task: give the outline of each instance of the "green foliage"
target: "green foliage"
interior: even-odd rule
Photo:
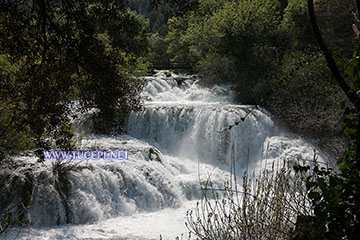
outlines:
[[[152,34],[149,40],[150,51],[149,56],[149,61],[153,64],[151,65],[160,66],[169,66],[170,64],[170,57],[168,53],[167,54],[168,45],[163,37],[162,37],[158,34]]]
[[[174,62],[188,62],[202,70],[206,78],[212,82],[216,79],[219,81],[230,81],[236,83],[236,88],[240,101],[244,103],[249,103],[254,102],[257,97],[253,91],[258,83],[263,80],[277,62],[278,46],[277,29],[281,19],[279,14],[280,4],[276,1],[271,0],[263,1],[251,0],[253,1],[238,1],[199,1],[198,9],[183,17],[170,19],[169,33],[167,37],[169,44],[169,52]],[[235,74],[230,75],[222,74],[231,69]]]
[[[21,126],[22,122],[26,120],[21,114],[24,110],[25,104],[20,101],[21,97],[18,92],[24,85],[23,83],[17,82],[13,76],[19,72],[19,64],[11,64],[9,55],[4,54],[0,56],[0,111],[0,160],[4,158],[7,155],[14,155],[20,153],[20,152],[33,147],[34,143],[30,137],[30,130],[28,126]]]
[[[190,46],[185,37],[185,35],[188,23],[188,18],[185,14],[185,16],[173,18],[168,21],[169,28],[169,32],[166,37],[166,41],[168,44],[168,52],[170,56],[171,60],[170,61],[175,65],[179,64],[186,63],[191,66],[196,63],[191,59],[189,48]]]
[[[354,37],[354,33],[352,29],[352,24],[357,22],[354,18],[354,14],[356,11],[355,5],[356,1],[350,0],[317,0],[315,3],[315,7],[317,8],[316,13],[320,29],[326,42],[330,49],[340,52],[343,56],[350,57],[353,52],[353,49],[350,43]]]
[[[157,33],[161,36],[165,36],[167,34],[168,30],[167,23],[168,19],[168,15],[172,12],[170,5],[166,3],[167,4],[162,4],[158,6],[154,6],[151,1],[137,0],[132,0],[127,3],[130,8],[137,11],[140,15],[141,14],[148,19],[149,19],[151,27],[151,32],[153,33]]]
[[[78,3],[69,0],[61,1],[6,1],[0,2],[0,69],[1,85],[0,120],[1,148],[1,155],[26,149],[34,148],[40,158],[42,154],[42,149],[59,148],[69,150],[73,148],[73,131],[69,121],[71,114],[71,102],[75,99],[79,101],[84,110],[95,108],[99,109],[99,120],[96,125],[102,131],[110,131],[112,121],[115,116],[124,117],[129,111],[138,107],[140,102],[139,96],[142,85],[139,81],[131,77],[132,72],[138,67],[146,68],[142,59],[147,53],[148,22],[142,17],[124,7],[124,3],[120,1],[85,0]]]
[[[339,145],[334,152],[341,151],[345,146],[342,142],[344,137],[341,131],[340,114],[337,103],[345,100],[345,94],[340,91],[327,68],[325,60],[321,55],[312,32],[308,17],[307,9],[305,0],[290,0],[286,1],[270,0],[263,1],[257,0],[235,0],[207,1],[199,1],[197,8],[183,16],[169,19],[169,32],[166,39],[169,44],[168,50],[173,64],[186,62],[195,68],[201,75],[203,79],[207,84],[229,82],[233,84],[237,101],[243,104],[259,104],[263,105],[276,115],[279,119],[295,132],[318,138],[321,143],[330,147],[334,144]],[[352,33],[351,24],[342,28],[343,36],[335,35],[334,31],[343,25],[343,21],[348,22],[348,14],[343,11],[337,16],[338,21],[331,20],[332,26],[323,24],[322,31],[333,32],[328,34],[333,46],[340,46],[340,38],[343,42]],[[336,0],[329,1],[317,1],[316,10],[320,12],[319,19],[323,22],[336,11],[345,8]],[[350,1],[346,0],[346,8]],[[346,51],[344,45],[341,50]]]
[[[278,78],[275,89],[269,95],[264,105],[273,113],[295,131],[299,133],[310,135],[314,138],[318,139],[323,135],[342,136],[342,128],[339,119],[341,112],[338,106],[339,102],[347,100],[336,84],[330,72],[327,68],[325,59],[321,54],[304,51],[293,51],[285,54],[278,72]],[[329,136],[323,141],[330,142]]]
[[[306,185],[308,192],[308,196],[311,200],[314,207],[314,215],[306,217],[313,223],[307,231],[318,232],[317,239],[357,239],[360,233],[360,225],[358,220],[360,216],[360,142],[359,113],[353,108],[342,104],[344,111],[342,121],[344,131],[349,140],[349,144],[347,149],[343,155],[337,162],[338,170],[334,169],[322,168],[315,162],[315,164],[306,180]],[[338,61],[340,65],[352,80],[352,89],[358,91],[359,87],[359,80],[360,69],[358,59],[359,56],[356,48],[352,59],[343,58]],[[300,230],[296,232],[296,239],[308,239],[306,235],[302,234]],[[304,228],[304,222],[301,221],[297,223],[300,229]],[[300,171],[306,171],[311,168],[306,169],[297,169]]]
[[[359,213],[359,202],[360,196],[359,187],[360,181],[359,172],[355,167],[354,154],[350,149],[338,160],[340,172],[336,172],[334,169],[322,168],[316,163],[310,175],[306,181],[306,185],[308,192],[308,196],[314,207],[314,215],[310,216],[306,216],[308,223],[298,220],[297,225],[298,230],[295,233],[295,239],[309,239],[308,232],[317,232],[316,239],[357,239],[359,232],[359,224],[357,220]],[[310,221],[312,224],[306,226]]]
[[[288,45],[291,50],[301,50],[315,44],[315,40],[313,36],[311,26],[308,17],[306,1],[304,0],[289,0],[287,6],[284,11],[283,19],[281,25],[282,34],[285,34],[284,39]]]

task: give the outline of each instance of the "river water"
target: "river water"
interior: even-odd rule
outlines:
[[[158,71],[155,76],[143,78],[147,83],[143,91],[144,105],[142,111],[130,113],[125,125],[126,135],[100,135],[92,134],[85,120],[77,123],[79,132],[83,133],[83,139],[79,148],[97,150],[129,150],[129,160],[121,160],[78,161],[70,164],[76,165],[67,174],[69,188],[65,198],[56,186],[52,162],[48,161],[45,165],[40,166],[30,157],[22,157],[17,160],[27,163],[11,175],[22,179],[30,165],[36,183],[32,195],[32,204],[26,215],[32,225],[21,229],[18,239],[174,239],[178,236],[187,236],[187,230],[184,224],[187,210],[195,207],[202,194],[200,189],[203,182],[209,180],[213,188],[222,188],[225,181],[229,180],[231,166],[235,166],[235,172],[239,177],[246,171],[251,172],[266,168],[284,158],[297,158],[311,160],[314,154],[312,145],[304,140],[277,127],[267,111],[250,106],[239,105],[232,103],[232,93],[229,86],[201,87],[198,77],[176,74],[166,78],[165,71]],[[17,235],[17,228],[8,233],[8,239]]]

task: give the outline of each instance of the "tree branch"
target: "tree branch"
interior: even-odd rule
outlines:
[[[356,4],[357,8],[358,19],[360,20],[360,11],[359,13],[360,7],[360,0],[356,0]]]
[[[354,105],[357,111],[360,112],[360,99],[356,94],[352,88],[347,84],[339,69],[336,64],[331,52],[326,45],[324,39],[323,39],[320,31],[316,21],[314,9],[314,4],[313,0],[307,0],[309,19],[310,17],[310,21],[313,31],[313,32],[321,50],[325,57],[329,67],[336,80],[341,88],[348,98]],[[357,0],[357,5],[360,6],[360,0]]]

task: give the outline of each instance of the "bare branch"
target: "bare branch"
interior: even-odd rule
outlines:
[[[314,4],[313,0],[307,0],[309,19],[310,17],[310,21],[313,31],[313,32],[321,50],[327,60],[328,66],[339,85],[348,98],[353,104],[358,112],[360,112],[360,99],[356,94],[353,89],[349,86],[345,80],[336,64],[331,52],[328,48],[322,36],[316,20],[314,9]],[[357,0],[357,4],[359,4],[358,7],[360,5],[360,1],[358,0]]]

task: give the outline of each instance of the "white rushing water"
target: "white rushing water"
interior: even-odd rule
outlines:
[[[17,161],[25,163],[16,171],[7,173],[14,186],[21,186],[26,181],[28,170],[32,170],[32,179],[36,186],[32,193],[32,203],[27,215],[30,225],[20,232],[19,239],[161,239],[174,239],[182,234],[187,237],[187,231],[184,224],[187,210],[194,207],[196,200],[201,198],[200,184],[210,179],[212,188],[222,188],[223,182],[229,179],[231,161],[235,162],[237,174],[242,175],[245,170],[252,171],[261,165],[270,164],[284,158],[291,157],[311,160],[313,156],[313,147],[303,140],[282,132],[274,124],[269,113],[264,110],[248,106],[232,104],[231,92],[227,86],[216,86],[212,88],[206,88],[199,86],[197,77],[173,74],[167,78],[164,71],[159,71],[156,76],[144,78],[147,82],[143,95],[145,100],[143,110],[131,113],[126,122],[126,135],[114,136],[84,135],[80,149],[105,150],[129,150],[129,159],[124,161],[114,160],[82,161],[70,163],[71,169],[67,174],[67,188],[62,188],[62,181],[58,179],[52,161],[40,166],[30,158],[21,158]],[[8,237],[13,237],[18,233],[14,230],[9,233]]]

